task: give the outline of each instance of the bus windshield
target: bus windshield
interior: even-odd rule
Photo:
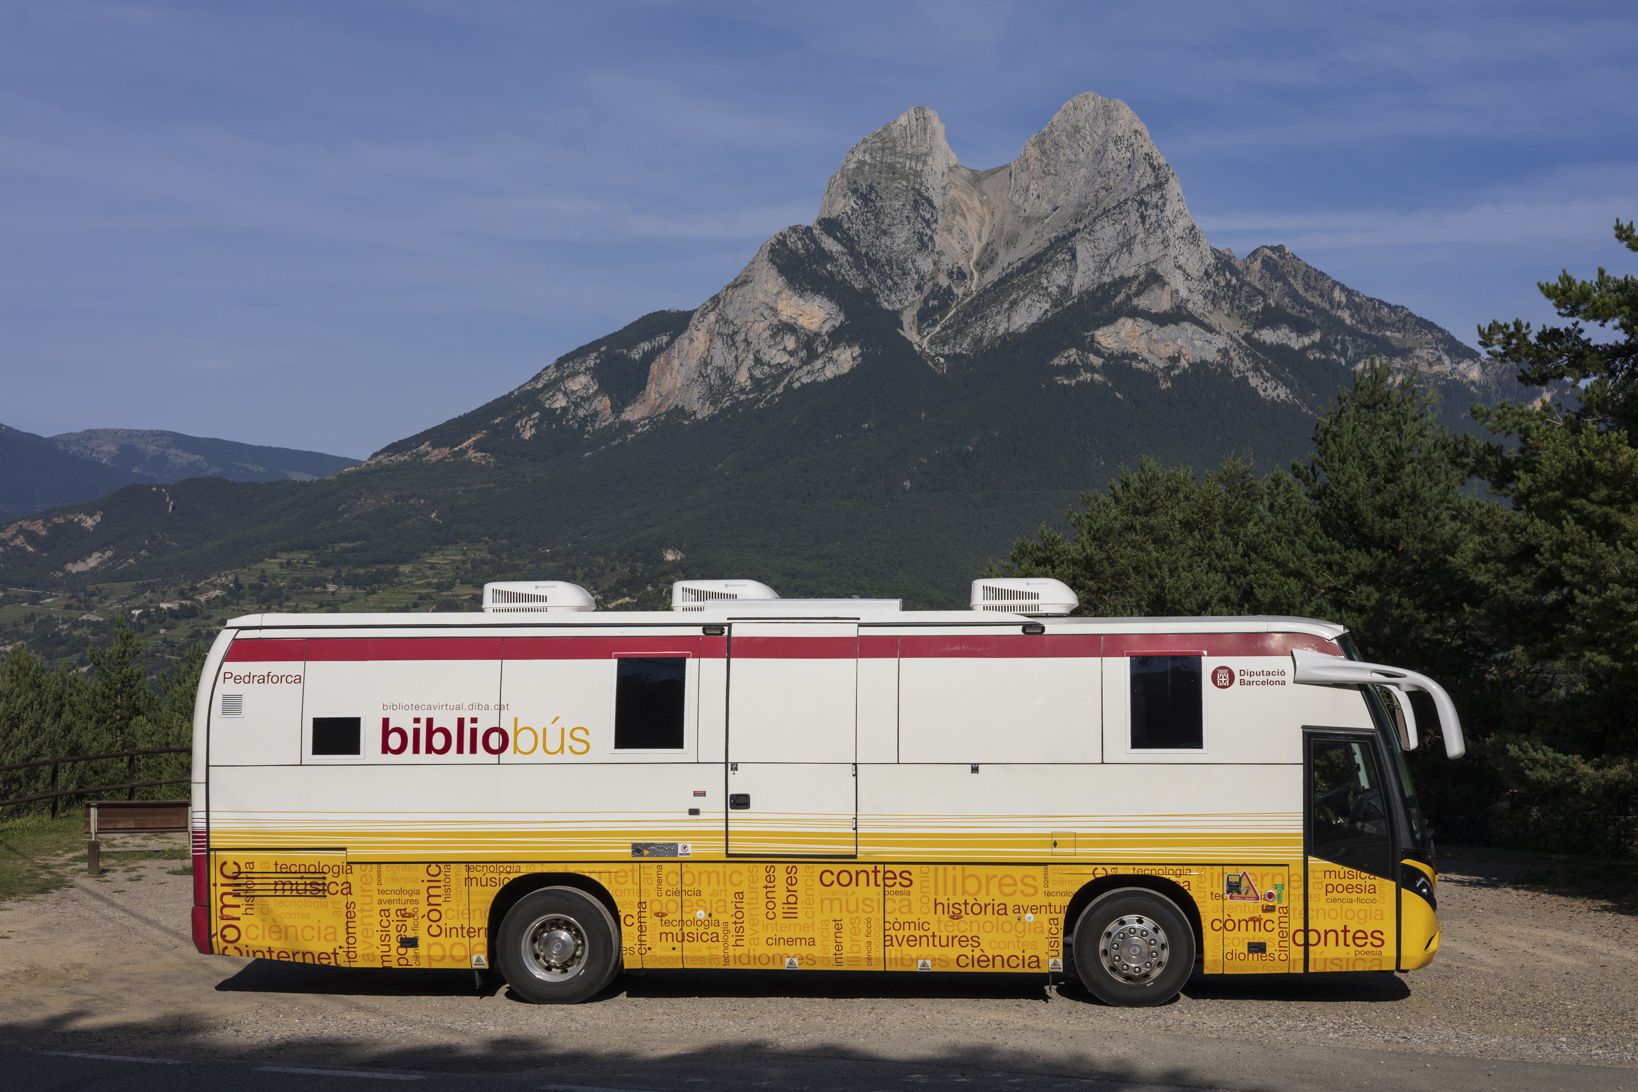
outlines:
[[[1397,720],[1378,686],[1362,686],[1362,690],[1373,720],[1391,755],[1400,785],[1413,841],[1417,846],[1431,850],[1427,826],[1420,807],[1413,780],[1396,727]],[[1350,635],[1344,635],[1338,640],[1346,657],[1355,661],[1363,659]]]

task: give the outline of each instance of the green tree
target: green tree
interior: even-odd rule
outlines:
[[[1054,576],[1077,590],[1083,613],[1108,616],[1242,613],[1250,610],[1287,613],[1312,608],[1314,599],[1303,575],[1313,562],[1314,525],[1307,503],[1289,475],[1277,474],[1258,480],[1247,460],[1232,458],[1202,479],[1187,467],[1168,468],[1146,458],[1136,469],[1123,470],[1104,493],[1087,493],[1067,515],[1068,535],[1043,527],[1035,539],[1016,542],[1005,571]]]
[[[44,661],[25,646],[15,644],[0,661],[0,765],[9,765],[52,756],[60,750],[65,721],[63,678],[47,670]],[[0,776],[0,798],[24,796],[48,790],[49,770],[43,768]]]
[[[1555,281],[1539,282],[1537,287],[1567,324],[1535,328],[1524,320],[1494,321],[1479,328],[1480,343],[1495,361],[1517,369],[1519,380],[1527,385],[1545,387],[1570,383],[1577,387],[1576,407],[1564,417],[1602,431],[1619,430],[1630,440],[1638,437],[1638,278],[1630,274],[1615,276],[1601,266],[1593,279],[1579,279],[1564,269]],[[1632,221],[1615,221],[1614,236],[1629,252],[1638,253],[1638,233]],[[1587,322],[1601,329],[1601,337],[1588,333]]]
[[[142,661],[144,644],[137,633],[123,617],[116,618],[110,639],[87,649],[91,667],[86,686],[75,688],[68,703],[71,720],[69,747],[78,754],[108,753],[136,749],[137,720],[151,715],[156,697],[146,678]],[[80,765],[75,773],[77,784],[113,784],[125,781],[128,767],[124,759]]]
[[[1396,378],[1384,362],[1373,359],[1357,371],[1351,388],[1336,397],[1315,426],[1313,452],[1292,471],[1310,502],[1320,541],[1320,564],[1310,575],[1331,618],[1354,630],[1368,658],[1412,665],[1448,677],[1470,666],[1476,590],[1472,567],[1476,530],[1484,519],[1484,502],[1465,495],[1472,459],[1466,445],[1437,419],[1437,400],[1411,377]]]
[[[1556,832],[1564,842],[1626,852],[1638,850],[1638,623],[1638,364],[1638,277],[1600,270],[1589,280],[1568,273],[1538,286],[1566,324],[1534,328],[1524,321],[1493,322],[1479,329],[1480,340],[1497,366],[1513,369],[1522,383],[1543,388],[1544,398],[1478,410],[1475,415],[1502,439],[1481,453],[1476,467],[1511,508],[1489,540],[1490,562],[1495,578],[1488,607],[1492,629],[1505,638],[1494,682],[1507,696],[1503,715],[1510,786],[1500,814],[1519,819],[1508,832]],[[1638,252],[1638,233],[1631,222],[1616,222],[1614,236],[1630,252]]]
[[[195,700],[208,648],[202,644],[194,644],[157,681],[158,695],[151,712],[137,717],[132,725],[137,748],[148,749],[187,747],[191,743]],[[184,781],[189,777],[191,759],[189,753],[149,757],[142,765],[143,780]],[[171,784],[145,791],[143,795],[158,798],[169,798],[186,794],[186,785]]]

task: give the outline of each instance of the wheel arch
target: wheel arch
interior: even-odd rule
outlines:
[[[523,897],[535,891],[555,887],[571,888],[593,897],[606,908],[614,925],[617,954],[622,941],[623,929],[618,904],[605,886],[596,880],[582,874],[566,872],[540,872],[521,875],[511,880],[498,891],[490,905],[486,920],[486,946],[491,964],[494,960],[493,942],[499,934],[500,925],[509,910]]]
[[[1073,937],[1082,914],[1098,898],[1111,891],[1124,888],[1140,888],[1165,897],[1175,904],[1184,915],[1193,933],[1196,963],[1203,958],[1203,922],[1198,906],[1189,890],[1174,881],[1164,877],[1135,872],[1112,874],[1096,878],[1081,887],[1071,899],[1065,913],[1063,935],[1063,955],[1066,971],[1073,965]]]

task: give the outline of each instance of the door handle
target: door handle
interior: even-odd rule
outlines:
[[[731,793],[729,796],[729,808],[732,810],[748,810],[750,807],[750,795],[747,793]]]

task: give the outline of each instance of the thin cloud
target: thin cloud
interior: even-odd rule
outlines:
[[[1611,167],[1553,172],[1529,183],[1512,185],[1465,206],[1397,210],[1383,208],[1292,213],[1274,210],[1198,214],[1198,220],[1212,242],[1238,249],[1278,242],[1298,251],[1379,250],[1474,245],[1510,246],[1548,244],[1577,248],[1608,237],[1615,218],[1631,218],[1638,210],[1638,167]]]

